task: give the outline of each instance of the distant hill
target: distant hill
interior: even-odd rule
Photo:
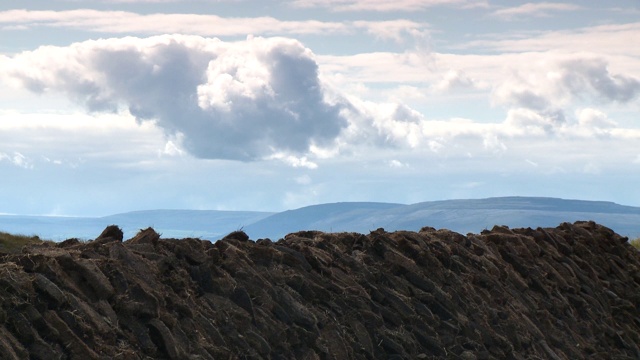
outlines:
[[[252,237],[260,237],[279,238],[289,233],[304,230],[320,230],[328,232],[367,232],[378,227],[385,226],[388,222],[385,215],[394,209],[406,207],[408,205],[389,203],[361,202],[342,202],[317,205],[277,213],[244,227],[244,231]]]
[[[71,238],[92,239],[99,235],[106,226],[113,224],[120,226],[124,232],[125,238],[131,238],[141,229],[152,227],[164,237],[182,238],[187,237],[197,237],[205,239],[217,239],[248,224],[253,223],[273,214],[268,212],[200,210],[150,210],[129,212],[102,217],[69,217],[0,215],[0,230],[16,234],[37,235],[44,239],[61,240]]]
[[[157,231],[163,233],[164,238],[168,236],[177,238],[192,237],[198,237],[206,239],[218,239],[233,231],[241,229],[245,226],[256,222],[274,213],[267,212],[243,211],[189,210],[150,210],[146,211],[137,211],[114,215],[101,218],[101,222],[119,225],[125,232],[125,236],[131,237],[142,228],[152,227]]]
[[[0,231],[30,235],[37,235],[43,238],[61,240],[73,237],[84,239],[93,239],[108,225],[117,224],[125,231],[125,238],[130,238],[140,229],[152,227],[166,238],[196,237],[215,240],[235,230],[243,229],[252,239],[265,238],[278,239],[289,233],[304,230],[318,230],[328,232],[354,232],[367,233],[378,228],[383,228],[388,231],[401,230],[416,231],[425,226],[448,229],[465,234],[471,232],[476,233],[497,225],[506,225],[510,227],[554,227],[563,222],[572,222],[580,220],[593,220],[611,228],[621,235],[632,237],[640,237],[640,208],[599,201],[567,200],[555,198],[529,197],[499,197],[483,199],[432,201],[408,205],[392,203],[366,202],[346,202],[315,205],[277,213],[244,211],[184,210],[159,210],[137,211],[96,218],[0,215]]]
[[[640,208],[620,205],[610,202],[573,200],[536,197],[499,197],[497,198],[424,202],[408,205],[372,203],[343,203],[316,205],[274,214],[244,228],[251,237],[260,237],[279,238],[291,232],[302,230],[341,231],[350,231],[366,233],[381,227],[388,231],[403,230],[416,231],[425,226],[448,229],[465,234],[471,232],[475,233],[491,228],[495,225],[506,225],[510,227],[552,227],[564,222],[572,222],[580,220],[593,220],[613,229],[622,235],[635,237],[640,236]]]

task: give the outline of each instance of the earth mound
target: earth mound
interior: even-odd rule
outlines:
[[[612,230],[591,222],[579,222],[546,229],[512,229],[501,227],[465,236],[446,230],[424,228],[418,232],[399,231],[391,233],[379,229],[367,235],[352,233],[297,232],[275,242],[263,239],[253,242],[240,230],[214,243],[197,239],[164,239],[149,227],[125,242],[117,226],[108,227],[94,242],[67,241],[24,248],[21,254],[3,254],[0,259],[0,354],[3,359],[365,359],[640,359],[640,253]]]

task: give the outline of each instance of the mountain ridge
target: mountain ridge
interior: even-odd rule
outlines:
[[[408,204],[377,202],[342,202],[318,204],[280,212],[170,209],[139,210],[98,217],[65,217],[0,215],[0,230],[56,240],[71,238],[90,239],[107,225],[116,224],[123,228],[126,237],[131,237],[142,228],[152,227],[167,237],[197,237],[212,240],[216,240],[233,231],[242,229],[252,237],[278,239],[289,233],[305,230],[316,230],[328,232],[366,232],[379,228],[390,230],[417,230],[424,226],[449,229],[462,233],[477,232],[495,225],[506,225],[512,227],[543,227],[554,226],[565,221],[593,220],[608,226],[624,236],[640,237],[640,208],[607,201],[578,200],[542,197],[509,196],[478,199],[461,199],[430,201]]]

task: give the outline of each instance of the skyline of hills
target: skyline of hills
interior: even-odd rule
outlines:
[[[423,227],[445,228],[464,234],[471,232],[478,233],[495,225],[506,225],[510,227],[552,227],[564,222],[571,222],[579,220],[592,220],[611,228],[619,234],[633,238],[640,236],[640,207],[625,206],[610,202],[537,197],[515,197],[480,198],[421,202],[413,204],[370,202],[344,202],[320,204],[279,212],[196,210],[143,210],[98,217],[71,217],[0,215],[0,231],[29,235],[37,235],[44,239],[61,240],[69,238],[92,239],[99,235],[104,227],[114,224],[122,227],[126,239],[133,237],[140,229],[152,227],[166,238],[178,238],[193,237],[212,240],[216,240],[233,231],[243,229],[252,239],[265,238],[278,239],[289,233],[304,230],[318,230],[326,232],[354,232],[367,233],[381,227],[388,231],[403,230],[416,231]]]

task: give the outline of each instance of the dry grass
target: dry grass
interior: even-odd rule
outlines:
[[[17,235],[4,232],[0,232],[0,253],[16,253],[20,252],[23,247],[27,245],[40,244],[45,241],[36,236]]]
[[[630,240],[629,243],[636,248],[640,250],[640,238],[635,238],[637,239]]]

